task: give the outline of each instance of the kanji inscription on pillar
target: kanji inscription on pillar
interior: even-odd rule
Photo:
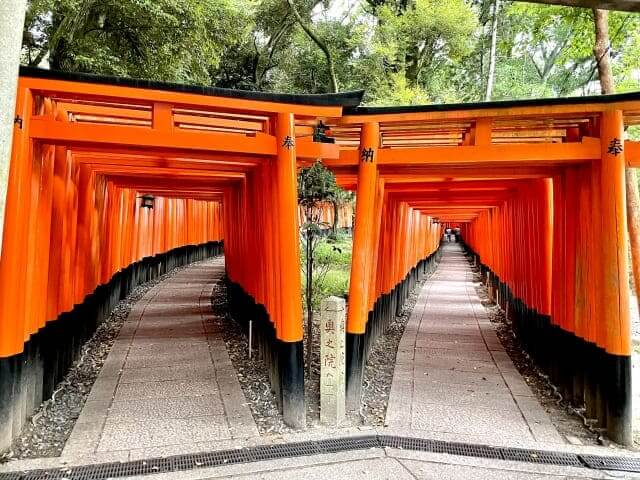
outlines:
[[[321,365],[320,388],[320,419],[323,424],[337,426],[345,419],[345,327],[346,307],[344,299],[333,296],[321,301],[321,332],[320,361]]]

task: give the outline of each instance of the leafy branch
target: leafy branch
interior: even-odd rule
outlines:
[[[302,18],[292,0],[287,0],[290,9],[298,23],[310,39],[321,49],[325,56],[327,63],[328,71],[330,82],[330,91],[334,93],[338,91],[338,84],[334,66],[333,58],[331,52],[325,42],[321,40],[319,36],[310,28]]]

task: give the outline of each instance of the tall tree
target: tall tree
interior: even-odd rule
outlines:
[[[626,199],[627,205],[627,221],[631,248],[632,270],[636,294],[640,283],[640,206],[637,181],[635,170],[631,168],[625,168]],[[610,61],[610,43],[609,38],[608,11],[594,8],[595,45],[593,51],[595,57],[602,94],[611,94],[615,92],[615,84]],[[640,295],[638,299],[640,308]]]
[[[489,63],[486,88],[485,101],[491,101],[492,96],[495,74],[497,40],[498,26],[498,20],[500,4],[500,0],[494,0],[493,2],[491,32],[491,38],[489,59]]]
[[[318,46],[325,56],[327,64],[327,69],[330,82],[329,86],[329,90],[334,93],[338,91],[338,83],[335,71],[333,56],[331,51],[326,42],[320,38],[320,37],[307,23],[300,14],[293,0],[287,0],[289,6],[299,25],[311,40]]]
[[[385,60],[391,71],[403,72],[409,86],[413,87],[420,84],[428,83],[430,75],[440,68],[463,57],[471,51],[473,33],[477,25],[477,19],[469,5],[461,0],[415,0],[404,2],[388,2],[375,9],[378,24],[375,33],[379,48],[385,49],[387,54]]]

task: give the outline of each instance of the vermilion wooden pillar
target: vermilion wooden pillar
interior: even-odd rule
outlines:
[[[602,290],[600,296],[603,306],[603,317],[599,320],[606,323],[605,368],[608,384],[606,389],[607,397],[607,428],[609,437],[614,441],[624,445],[632,445],[631,370],[631,337],[629,303],[629,286],[625,183],[624,127],[622,110],[604,111],[601,120],[601,146],[602,150],[600,183],[601,191],[601,208],[602,228],[600,232],[600,256],[602,272]]]
[[[355,409],[359,408],[364,359],[364,345],[368,312],[369,290],[371,286],[370,276],[375,258],[373,247],[373,235],[376,229],[374,224],[376,219],[375,203],[377,175],[377,160],[380,134],[378,123],[365,123],[362,127],[360,139],[358,177],[351,274],[347,318],[346,359],[347,409]]]
[[[277,229],[280,278],[279,290],[281,323],[278,333],[279,347],[279,370],[281,377],[283,415],[285,423],[296,428],[302,428],[307,424],[304,403],[304,383],[303,338],[299,250],[297,191],[297,173],[294,118],[292,113],[279,113],[276,120],[276,138],[277,146],[276,169],[278,190],[276,195],[278,216],[278,225]]]
[[[596,260],[600,254],[600,237],[602,230],[601,193],[601,161],[597,160],[591,163],[591,189],[592,193],[591,204],[592,208],[591,239],[593,251],[592,260],[592,267],[593,277],[590,285],[593,304],[594,339],[590,349],[591,353],[587,370],[586,415],[590,418],[597,418],[599,427],[604,427],[606,423],[606,398],[605,387],[602,381],[604,375],[600,375],[602,359],[605,351],[604,347],[606,342],[604,314],[604,306],[600,299],[603,278],[602,271],[602,262]]]

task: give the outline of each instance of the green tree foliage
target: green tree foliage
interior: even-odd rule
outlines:
[[[496,75],[497,79],[496,98],[519,98],[560,96],[599,93],[596,63],[593,53],[594,37],[593,12],[589,9],[554,6],[543,6],[521,2],[513,2],[504,10],[499,31],[499,58]],[[638,89],[638,71],[640,60],[637,54],[640,49],[639,39],[640,15],[613,11],[609,17],[614,74],[618,83],[624,89]]]
[[[24,39],[24,64],[48,63],[57,69],[195,83],[253,90],[316,93],[330,92],[335,84],[342,90],[365,89],[365,103],[383,105],[483,100],[487,84],[492,16],[491,9],[495,0],[30,0]],[[597,71],[592,51],[594,36],[592,10],[502,0],[498,18],[495,82],[492,99],[573,95],[597,92]],[[640,89],[640,15],[614,11],[609,15],[613,70],[618,91]]]
[[[465,55],[471,51],[474,44],[473,34],[477,21],[472,9],[462,0],[416,0],[412,2],[378,2],[362,4],[338,17],[327,16],[318,4],[315,9],[321,12],[315,19],[315,30],[332,52],[339,85],[344,89],[365,89],[365,102],[385,105],[427,103],[432,100],[440,101],[449,100],[451,96],[445,76],[452,67],[459,65]],[[299,30],[292,38],[291,52],[278,72],[274,85],[280,89],[290,88],[298,92],[326,93],[329,80],[322,52]]]
[[[445,66],[457,63],[471,51],[472,45],[469,40],[477,25],[477,19],[470,7],[465,2],[457,0],[414,0],[401,9],[396,5],[384,4],[375,10],[378,23],[375,34],[378,48],[386,50],[385,61],[393,72],[403,72],[409,87],[428,84],[428,79]]]
[[[25,63],[37,65],[45,58],[54,69],[206,84],[210,83],[209,71],[219,68],[222,55],[228,47],[242,43],[252,30],[252,17],[251,0],[30,0],[25,31]]]
[[[322,204],[329,202],[336,202],[339,197],[343,197],[340,187],[336,183],[333,173],[324,167],[321,162],[317,161],[310,167],[301,169],[298,175],[298,203],[303,209],[305,218],[301,230],[301,238],[303,257],[302,267],[303,295],[307,317],[307,358],[310,363],[314,309],[319,305],[321,292],[317,285],[322,285],[331,265],[328,261],[331,257],[325,249],[321,249],[322,254],[318,256],[318,247],[323,243],[323,234],[331,226],[322,222]],[[331,250],[339,250],[334,245]]]

